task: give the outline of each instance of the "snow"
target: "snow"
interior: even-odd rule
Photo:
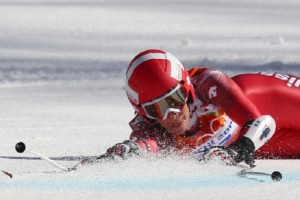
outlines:
[[[299,182],[299,160],[257,160],[257,171],[269,173],[279,171],[284,175],[281,182],[273,182],[269,177],[257,176],[240,177],[236,175],[246,166],[230,167],[217,164],[203,165],[194,160],[171,158],[159,160],[146,160],[134,159],[115,164],[109,163],[87,166],[75,172],[64,173],[29,153],[18,154],[14,149],[15,144],[21,141],[26,144],[27,148],[50,157],[63,166],[70,167],[76,164],[81,156],[96,156],[104,153],[109,146],[127,139],[130,133],[128,123],[134,114],[123,90],[125,70],[131,59],[140,51],[150,48],[161,48],[175,55],[188,68],[200,65],[212,67],[232,75],[243,72],[258,71],[275,71],[300,75],[300,29],[299,25],[300,11],[300,2],[296,0],[277,1],[273,0],[212,0],[208,1],[202,0],[138,0],[89,0],[85,1],[75,0],[0,0],[0,132],[1,147],[0,152],[1,169],[14,175],[11,179],[3,173],[0,177],[1,199],[200,199],[300,199]]]

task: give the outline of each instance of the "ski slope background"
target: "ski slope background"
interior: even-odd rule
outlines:
[[[45,162],[28,153],[18,154],[14,148],[15,144],[21,141],[25,143],[28,149],[47,155],[63,166],[71,167],[79,161],[81,156],[96,156],[104,153],[109,146],[127,139],[130,133],[128,123],[134,115],[133,110],[127,100],[123,88],[125,71],[131,59],[139,52],[149,48],[161,48],[175,55],[188,68],[200,65],[212,67],[232,75],[244,72],[261,71],[276,71],[300,76],[300,2],[296,0],[275,1],[269,0],[218,0],[167,0],[159,1],[133,0],[89,1],[67,0],[0,0],[0,142],[0,169],[12,173],[13,179],[3,173],[0,177],[0,187],[1,199],[206,199],[300,199],[300,160],[257,160],[257,171],[269,173],[280,171],[283,175],[282,181],[274,182],[268,177],[239,177],[238,173],[246,166],[228,167],[217,164],[200,165],[196,160],[171,158],[159,160],[144,160],[134,159],[118,163],[108,163],[85,167],[75,172],[64,173]]]

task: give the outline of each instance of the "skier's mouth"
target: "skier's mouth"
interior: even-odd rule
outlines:
[[[182,119],[178,120],[175,121],[177,122],[172,123],[171,126],[175,128],[177,128],[181,126],[185,120],[184,119],[183,117]]]

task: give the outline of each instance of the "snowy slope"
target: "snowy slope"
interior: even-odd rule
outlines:
[[[15,152],[14,145],[21,141],[25,142],[28,148],[54,158],[62,165],[69,167],[77,163],[74,157],[99,155],[105,151],[107,147],[128,138],[130,131],[128,123],[133,116],[133,111],[123,91],[124,73],[129,62],[139,52],[148,48],[161,48],[177,56],[188,69],[201,64],[218,69],[232,75],[243,72],[256,71],[277,71],[300,75],[300,37],[299,17],[300,3],[296,0],[277,1],[273,0],[245,0],[241,1],[229,0],[218,1],[190,0],[139,1],[119,0],[106,1],[102,0],[81,1],[77,0],[14,0],[8,1],[0,0],[0,115],[1,127],[0,169],[14,174],[12,179],[3,173],[0,177],[1,199],[162,199],[300,199],[299,182],[300,184],[299,160],[257,160],[258,170],[269,173],[276,170],[283,172],[282,182],[273,182],[267,177],[254,177],[242,178],[237,175],[244,167],[227,167],[216,164],[210,165],[202,165],[193,160],[179,160],[174,158],[149,161],[135,159],[121,163],[89,166],[76,172],[64,173],[43,161],[34,159],[29,153],[19,154]]]

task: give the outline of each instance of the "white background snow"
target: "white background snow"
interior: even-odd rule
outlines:
[[[123,90],[124,74],[130,60],[139,52],[149,48],[161,48],[175,55],[188,68],[203,65],[217,69],[232,75],[243,72],[258,71],[277,71],[300,75],[300,1],[295,0],[139,0],[17,0],[0,0],[0,169],[12,173],[14,178],[10,178],[3,173],[0,177],[0,199],[214,199],[300,199],[300,160],[257,160],[257,171],[271,173],[276,170],[281,171],[283,175],[282,181],[273,183],[269,177],[252,177],[242,178],[237,175],[242,167],[228,167],[215,164],[202,166],[196,160],[171,158],[151,161],[134,159],[116,164],[108,163],[85,167],[73,173],[63,173],[43,160],[35,160],[29,152],[18,154],[14,148],[16,143],[22,141],[30,149],[44,154],[55,159],[61,165],[70,167],[79,162],[73,157],[99,155],[105,152],[107,147],[127,139],[130,133],[128,123],[134,115]]]

